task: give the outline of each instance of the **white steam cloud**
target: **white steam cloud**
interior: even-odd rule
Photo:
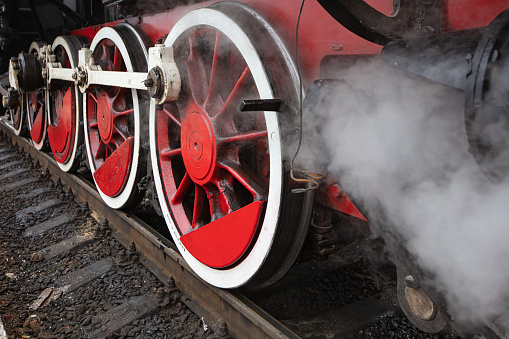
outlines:
[[[382,207],[392,229],[407,240],[408,249],[421,266],[435,274],[433,286],[444,294],[451,312],[458,321],[478,324],[488,321],[508,308],[509,291],[509,182],[493,184],[482,174],[469,151],[464,121],[464,92],[446,87],[387,67],[380,59],[359,63],[341,72],[342,83],[328,111],[318,112],[319,116],[309,117],[309,123],[319,130],[331,158],[327,169],[338,179],[347,192],[353,192],[376,218],[376,208]]]

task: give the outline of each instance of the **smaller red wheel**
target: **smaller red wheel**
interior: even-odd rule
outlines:
[[[182,77],[182,88],[177,101],[165,104],[157,109],[152,103],[150,118],[150,136],[151,156],[154,181],[162,212],[175,243],[185,260],[198,275],[209,283],[222,288],[232,288],[245,285],[251,288],[265,287],[276,281],[289,269],[299,252],[307,233],[312,198],[312,194],[289,194],[288,168],[285,159],[287,145],[281,132],[280,116],[288,117],[285,124],[292,120],[292,112],[242,112],[238,109],[243,99],[269,99],[279,97],[294,103],[298,92],[293,64],[277,35],[258,14],[246,6],[236,3],[219,3],[207,8],[196,9],[182,17],[168,35],[164,45],[173,47]]]
[[[140,150],[143,140],[148,139],[141,128],[147,115],[149,101],[146,93],[132,89],[106,86],[99,86],[84,95],[84,109],[85,139],[90,166],[96,186],[102,198],[110,207],[121,208],[136,203],[139,197],[136,183],[146,172],[145,154]],[[147,72],[147,56],[145,46],[141,44],[141,39],[132,27],[126,24],[121,24],[114,27],[107,27],[100,30],[90,45],[95,61],[103,70],[125,72]]]
[[[26,104],[27,119],[29,132],[35,147],[38,151],[44,149],[47,145],[47,124],[46,101],[46,90],[43,88],[39,88],[33,92],[27,93]],[[40,45],[36,42],[32,42],[29,49],[29,53],[38,56],[40,51]]]
[[[83,135],[80,125],[82,105],[82,94],[78,91],[73,83],[65,82],[56,82],[52,87],[48,97],[48,138],[52,152],[60,168],[66,172],[74,170],[79,163],[76,158],[78,146],[82,143]],[[78,63],[78,52],[82,45],[81,41],[76,36],[63,36],[55,38],[52,48],[58,62],[60,62],[63,68],[75,68]]]

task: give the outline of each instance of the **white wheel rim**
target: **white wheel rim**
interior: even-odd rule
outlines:
[[[277,114],[273,112],[264,112],[268,136],[270,155],[270,170],[269,191],[263,223],[256,241],[249,253],[243,260],[231,268],[223,269],[215,269],[203,264],[190,254],[180,240],[180,234],[170,214],[170,210],[166,202],[165,195],[159,172],[159,165],[156,135],[156,117],[155,106],[152,100],[150,108],[149,125],[152,166],[155,184],[164,217],[174,240],[183,257],[193,270],[202,278],[213,285],[223,288],[232,288],[240,286],[249,281],[257,272],[264,262],[269,253],[276,233],[280,210],[282,191],[282,156]],[[237,24],[226,15],[213,9],[205,8],[190,12],[178,21],[169,34],[165,41],[165,45],[170,47],[188,29],[199,26],[209,26],[223,33],[232,41],[244,58],[252,74],[260,96],[267,99],[274,97],[270,83],[259,55],[257,54],[256,49],[248,37]]]
[[[127,183],[121,193],[115,197],[111,197],[103,193],[94,178],[95,183],[99,193],[108,206],[116,209],[121,208],[128,202],[135,188],[139,161],[140,139],[140,114],[137,90],[131,89],[134,113],[134,144],[132,162]],[[105,27],[99,31],[92,41],[90,49],[93,51],[97,46],[101,40],[108,39],[112,41],[118,47],[120,51],[128,72],[133,72],[133,65],[128,52],[127,47],[116,30],[110,27]],[[93,176],[96,170],[93,160],[93,155],[90,148],[88,129],[88,120],[87,93],[83,94],[83,118],[84,124],[85,142],[91,171]]]

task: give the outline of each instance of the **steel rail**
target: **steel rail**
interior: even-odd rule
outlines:
[[[190,270],[189,266],[177,251],[175,246],[147,224],[131,213],[125,211],[111,209],[103,201],[93,185],[79,176],[61,171],[56,162],[50,155],[37,151],[31,142],[24,138],[16,136],[13,130],[4,119],[0,118],[0,129],[35,160],[39,161],[41,168],[47,168],[52,175],[60,178],[63,184],[69,186],[77,197],[83,201],[87,201],[91,210],[95,211],[101,219],[107,219],[113,235],[126,249],[130,243],[134,242],[140,255],[140,262],[144,265],[163,282],[167,282],[169,277],[173,277],[177,286],[183,293],[182,301],[196,313],[199,317],[203,317],[206,324],[213,330],[217,332],[222,321],[226,321],[230,335],[235,338],[301,338],[271,316],[236,290],[223,290],[210,285],[202,280]]]

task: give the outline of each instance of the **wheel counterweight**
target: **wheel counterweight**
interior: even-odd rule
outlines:
[[[138,194],[136,184],[146,171],[145,156],[140,148],[144,140],[148,139],[145,135],[143,126],[147,125],[148,98],[146,94],[136,90],[117,87],[99,86],[92,89],[83,96],[84,106],[85,141],[91,170],[97,187],[102,197],[108,205],[114,208],[120,208],[132,204],[137,200]],[[91,47],[95,61],[103,70],[127,72],[147,72],[147,55],[145,47],[140,43],[141,39],[129,25],[121,24],[112,28],[108,27],[99,31],[92,42]]]
[[[151,156],[155,182],[163,213],[170,231],[180,251],[192,268],[206,281],[220,287],[231,288],[247,284],[252,288],[264,286],[280,277],[293,262],[306,234],[309,208],[304,195],[288,195],[287,169],[284,160],[285,146],[280,130],[278,112],[239,112],[240,100],[250,99],[283,97],[292,103],[298,98],[293,64],[277,38],[260,17],[243,5],[222,3],[211,8],[198,9],[184,16],[172,29],[165,42],[166,46],[173,47],[176,61],[181,71],[182,89],[178,101],[159,106],[151,105],[150,122]],[[284,247],[278,241],[288,236],[291,243]],[[284,225],[288,223],[293,225],[292,234]],[[290,207],[298,209],[297,213],[288,213]],[[270,62],[264,51],[271,51]],[[288,89],[278,83],[291,84]],[[231,9],[238,14],[230,17]]]

